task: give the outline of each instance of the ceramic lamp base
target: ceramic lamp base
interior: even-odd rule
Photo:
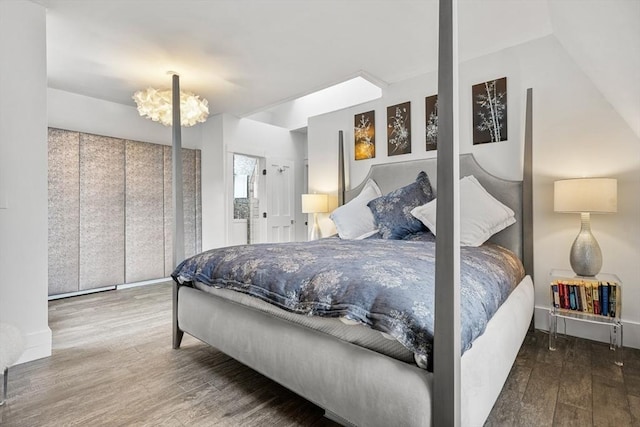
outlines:
[[[602,253],[599,244],[591,232],[590,223],[590,213],[581,213],[581,229],[572,246],[570,253],[570,263],[573,270],[578,276],[595,276],[600,272],[602,265]]]
[[[310,240],[317,240],[323,237],[317,220],[317,215],[318,214],[314,213],[314,222],[313,227],[311,231],[310,238]]]

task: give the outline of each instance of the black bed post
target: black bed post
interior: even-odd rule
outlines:
[[[344,149],[343,132],[341,129],[338,133],[338,206],[342,206],[345,202],[345,168]]]
[[[173,230],[173,267],[175,268],[184,258],[184,221],[183,198],[183,190],[181,132],[180,101],[180,95],[179,76],[173,72],[172,79],[172,174]],[[174,349],[179,349],[183,335],[183,331],[178,327],[178,284],[174,282],[173,286],[172,333],[172,345]]]
[[[460,321],[460,253],[459,230],[459,162],[458,119],[458,56],[457,33],[457,0],[439,0],[438,94],[437,194],[438,200],[437,206],[435,280],[434,341],[433,356],[434,354],[432,417],[434,426],[460,426],[461,420],[460,360],[461,356]]]

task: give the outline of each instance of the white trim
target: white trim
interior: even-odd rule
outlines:
[[[142,281],[130,283],[121,284],[116,286],[117,289],[127,289],[137,287],[157,284],[164,283],[170,280],[174,280],[170,277],[164,277],[166,278],[161,278]]]
[[[45,329],[27,334],[24,338],[25,340],[25,349],[22,355],[15,364],[20,364],[39,359],[51,356],[52,346],[52,333],[50,328],[46,327]]]
[[[79,291],[60,294],[52,295],[48,297],[49,302],[50,301],[70,297],[85,295],[94,293],[98,292],[121,289],[125,289],[156,284],[164,283],[173,279],[170,277],[165,277],[163,278],[153,279],[130,283],[126,283],[110,286]]]
[[[116,290],[116,285],[111,286],[96,288],[84,290],[65,293],[52,295],[48,296],[48,300],[50,301],[69,297],[78,296],[99,292],[111,290]]]

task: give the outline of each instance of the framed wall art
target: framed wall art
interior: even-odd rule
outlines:
[[[354,117],[354,137],[355,149],[354,147],[355,160],[362,160],[375,158],[375,110],[363,113],[357,114]]]
[[[507,139],[507,79],[504,77],[499,79],[478,84],[472,86],[473,124],[473,145],[479,144],[503,141]]]
[[[438,98],[436,94],[425,98],[425,122],[426,150],[428,151],[437,150],[438,123]]]
[[[398,155],[411,153],[411,109],[410,102],[407,102],[387,107],[387,132],[388,156]]]

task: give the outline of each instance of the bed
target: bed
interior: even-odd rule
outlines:
[[[376,330],[360,325],[349,325],[349,320],[363,320],[352,313],[339,312],[337,318],[308,316],[315,308],[305,311],[289,306],[285,298],[276,306],[263,301],[263,294],[251,296],[247,286],[239,281],[226,289],[208,283],[201,271],[177,269],[175,274],[174,301],[174,348],[179,348],[184,331],[209,344],[325,409],[326,416],[344,425],[377,426],[431,426],[433,394],[428,359],[420,358],[421,350],[404,342],[388,323]],[[473,339],[461,358],[461,425],[483,425],[501,390],[529,327],[533,313],[534,292],[531,277],[523,272],[522,277],[507,293],[502,304],[491,315],[480,334]],[[460,176],[473,175],[489,193],[513,211],[516,222],[490,238],[488,246],[506,248],[522,260],[528,274],[532,266],[531,249],[530,192],[522,191],[528,187],[530,159],[525,161],[525,182],[503,180],[485,171],[469,153],[460,156]],[[370,178],[386,193],[413,181],[421,171],[425,171],[436,190],[436,158],[395,163],[374,165],[363,183],[344,194],[344,202],[354,200]],[[323,245],[329,242],[314,242],[310,245]],[[353,252],[353,247],[343,252]],[[525,155],[531,151],[525,147]]]

